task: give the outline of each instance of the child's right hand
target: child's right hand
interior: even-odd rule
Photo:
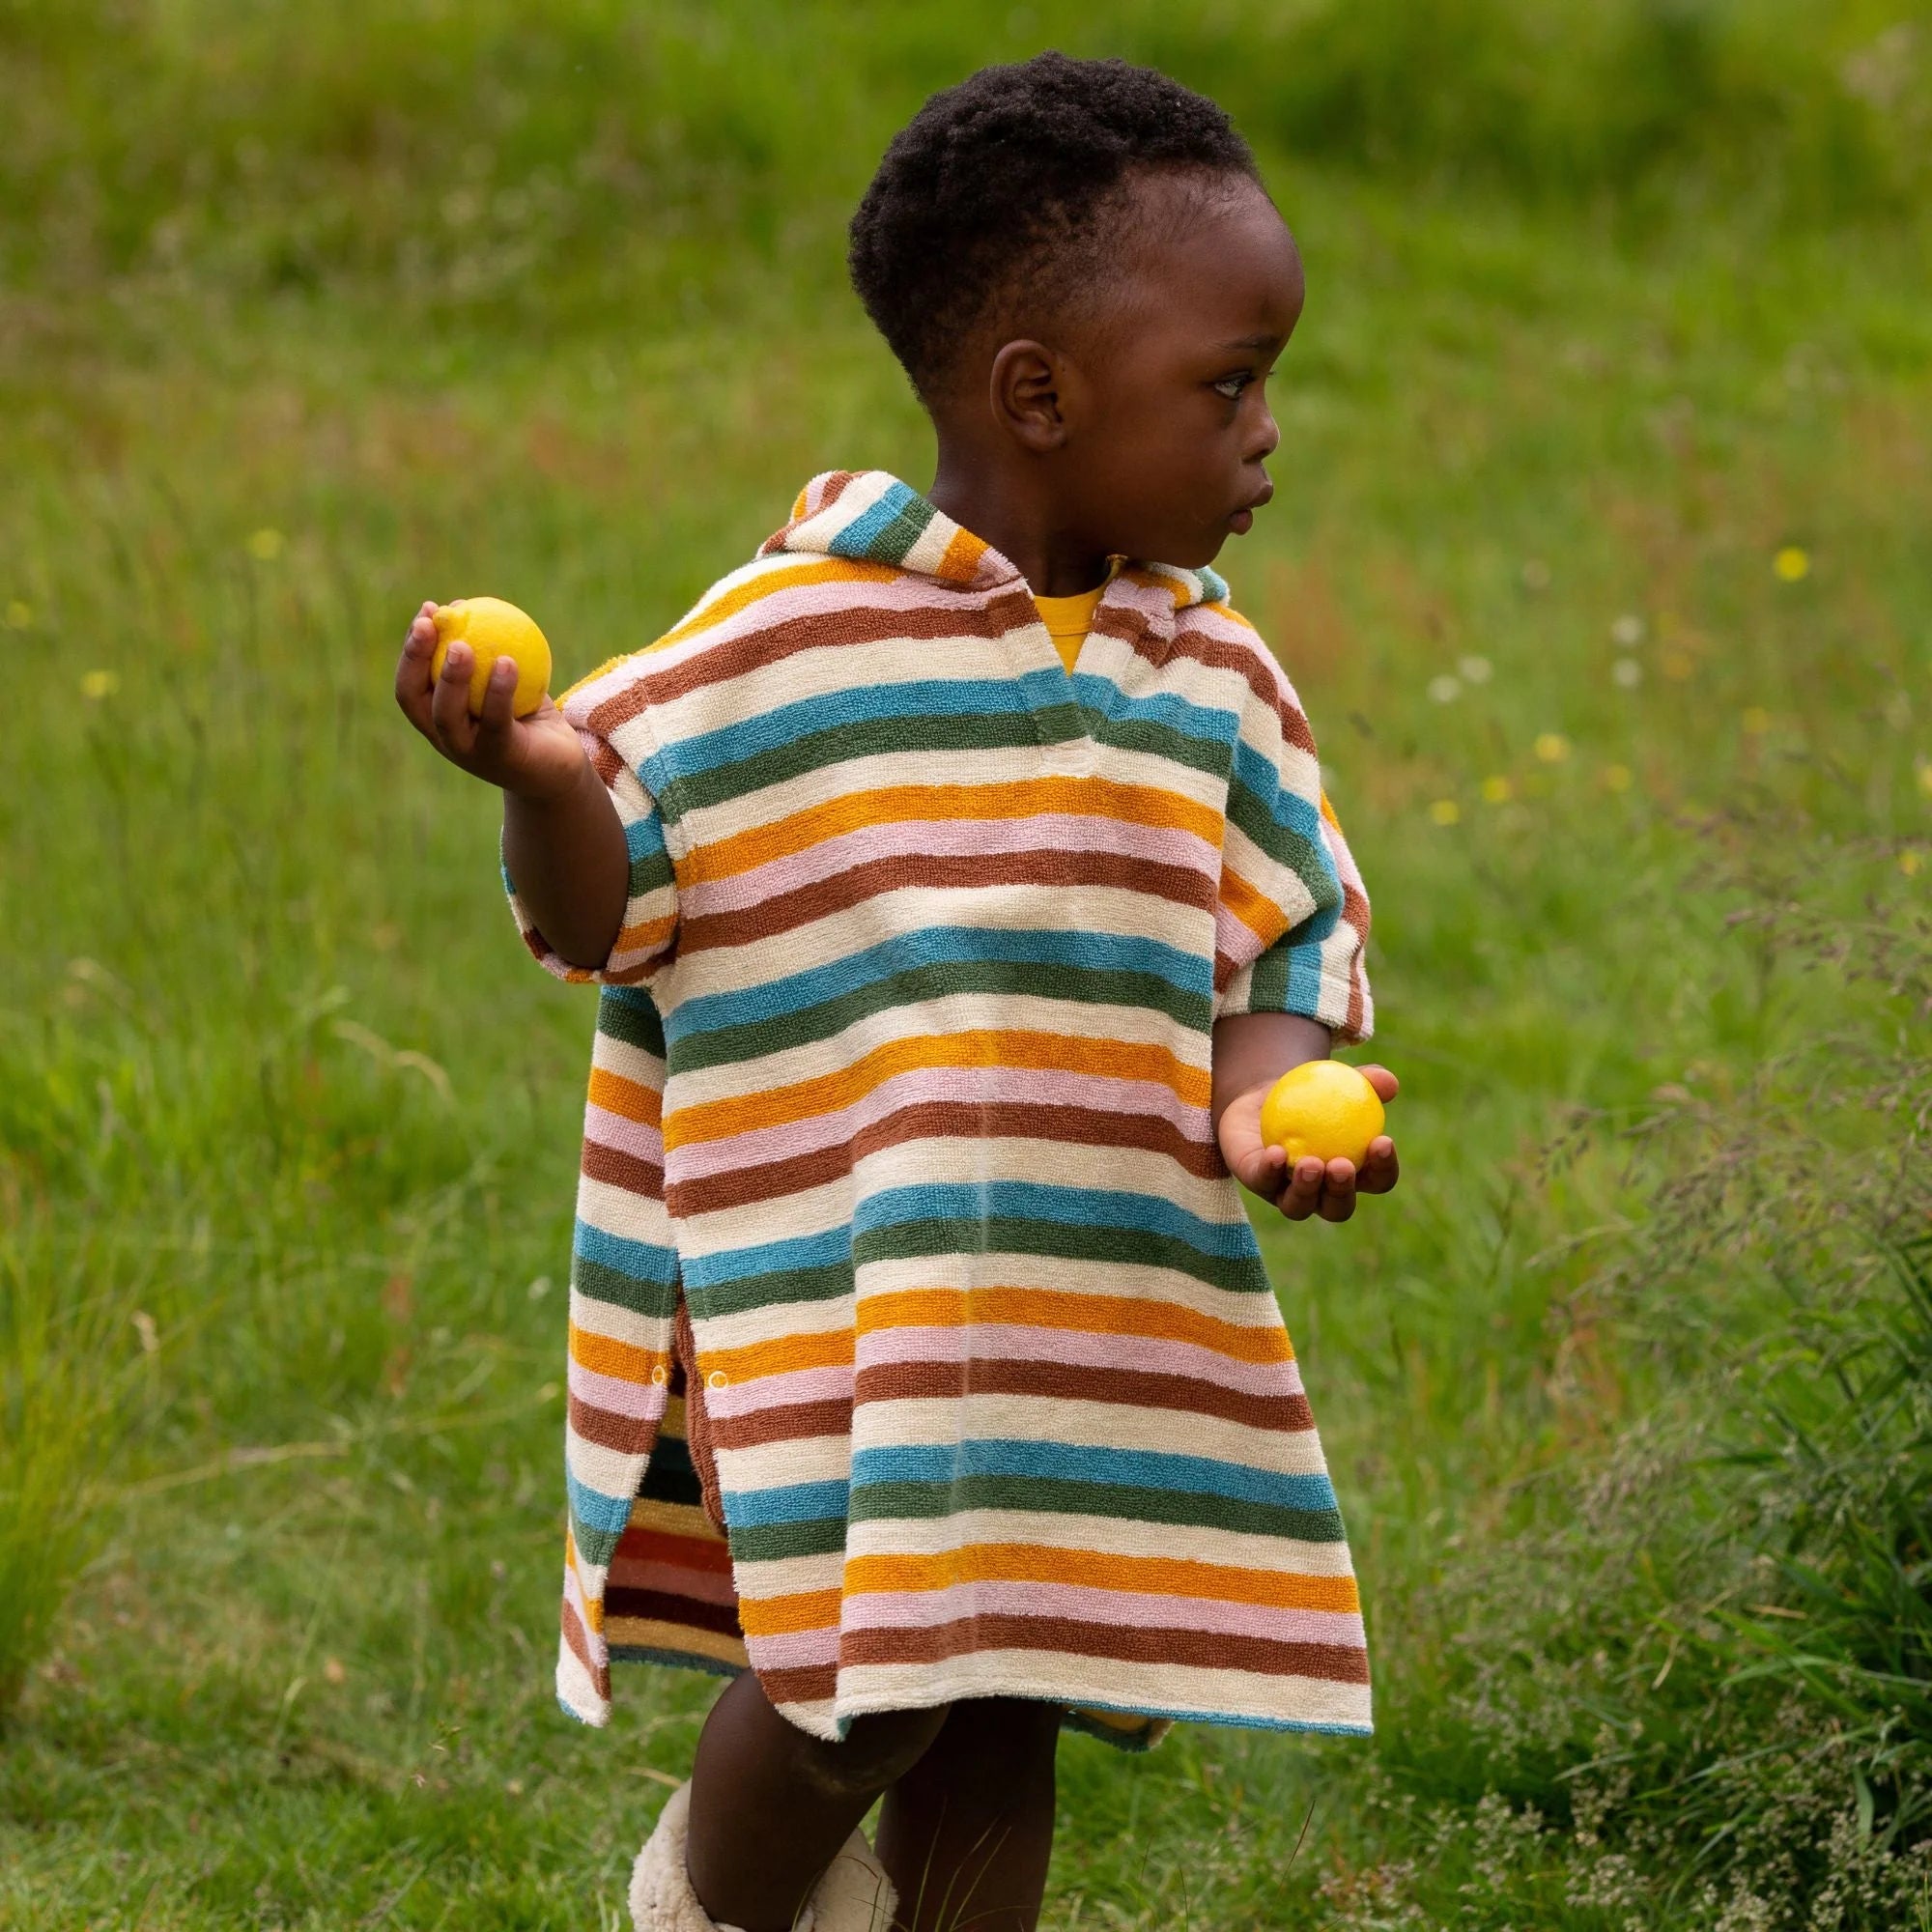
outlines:
[[[397,668],[395,693],[399,706],[418,731],[456,766],[515,795],[533,800],[560,799],[580,783],[588,761],[576,732],[547,695],[536,711],[520,720],[511,713],[517,671],[514,660],[500,656],[494,665],[481,717],[470,715],[468,696],[473,663],[471,645],[460,639],[451,643],[440,677],[432,677],[430,668],[436,645],[435,602],[425,602],[411,625]]]

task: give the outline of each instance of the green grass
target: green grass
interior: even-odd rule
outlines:
[[[202,4],[104,14],[0,8],[0,93],[13,114],[0,266],[0,1681],[18,1657],[26,1690],[0,1746],[0,1918],[24,1928],[618,1925],[627,1861],[692,1750],[705,1682],[634,1670],[606,1734],[562,1719],[549,1693],[560,1541],[561,1299],[589,1007],[529,968],[497,897],[493,801],[412,740],[385,695],[400,631],[419,598],[488,588],[538,612],[567,676],[653,637],[777,524],[803,478],[836,463],[930,476],[922,420],[838,281],[841,219],[880,143],[929,85],[1049,41],[1157,54],[1227,97],[1258,134],[1309,264],[1310,309],[1280,375],[1276,503],[1221,565],[1299,684],[1375,899],[1380,1054],[1403,1074],[1404,1188],[1348,1227],[1266,1235],[1364,1573],[1384,1729],[1373,1747],[1191,1730],[1139,1763],[1069,1740],[1050,1918],[1057,1926],[1524,1926],[1894,1924],[1923,1719],[1884,1727],[1879,1665],[1922,1683],[1910,1404],[1876,1436],[1827,1400],[1839,1373],[1924,1379],[1869,1338],[1914,1332],[1831,1218],[1918,1131],[1895,1069],[1924,1058],[1924,1014],[1858,971],[1922,920],[1932,867],[1932,338],[1909,124],[1927,44],[1907,35],[1885,106],[1840,81],[1890,22],[1854,10],[1483,10],[1446,50],[1440,11],[1216,8],[1186,35],[1170,10],[955,15],[615,9],[365,7],[299,17]],[[1688,19],[1712,58],[1580,100],[1523,55],[1531,29],[1607,61]],[[1781,1658],[1714,1595],[1765,1555],[1775,1610],[1834,1591],[1829,1670]],[[1682,1746],[1760,1836],[1736,1871],[1631,1742],[1634,1721]],[[50,1642],[8,1641],[9,1618],[73,1578]],[[1750,1485],[1802,1434],[1826,1473]],[[1799,1204],[1785,1221],[1735,1218],[1752,1189]],[[1753,126],[1752,182],[1709,149]],[[1751,1724],[1776,1761],[1738,1762]]]

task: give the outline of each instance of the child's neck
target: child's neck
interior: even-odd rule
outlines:
[[[1090,590],[1105,581],[1108,569],[1107,551],[1069,530],[1037,472],[986,463],[979,452],[951,451],[942,439],[934,482],[926,495],[935,507],[999,552],[1020,571],[1037,596],[1065,597]]]

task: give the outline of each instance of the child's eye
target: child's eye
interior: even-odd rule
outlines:
[[[1254,380],[1252,372],[1243,372],[1214,382],[1211,385],[1215,391],[1230,400],[1238,400],[1241,393]]]

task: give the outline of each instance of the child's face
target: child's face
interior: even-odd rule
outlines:
[[[1264,393],[1266,379],[1301,314],[1305,290],[1298,251],[1285,224],[1260,186],[1239,179],[1208,187],[1155,177],[1140,186],[1146,219],[1129,266],[1070,357],[1074,365],[1061,395],[1065,440],[1051,457],[1056,494],[1067,531],[1104,552],[1197,568],[1212,561],[1230,535],[1244,533],[1272,490],[1264,467],[1280,438]]]

